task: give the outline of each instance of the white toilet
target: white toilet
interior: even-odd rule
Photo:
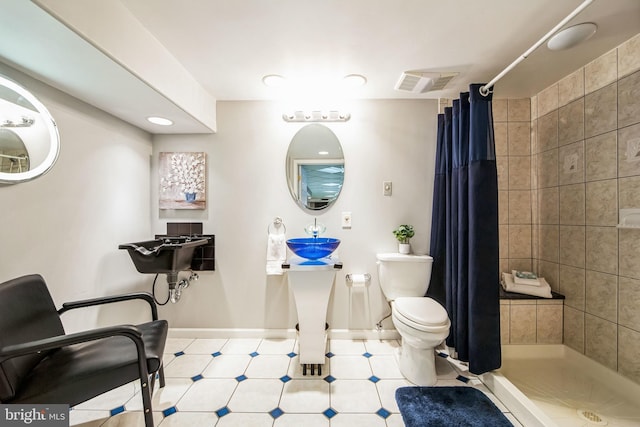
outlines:
[[[450,322],[446,311],[437,301],[424,296],[429,286],[433,258],[425,255],[408,255],[396,253],[377,254],[379,283],[386,298],[391,304],[393,324],[403,339],[399,357],[399,367],[405,378],[416,385],[425,386],[435,385],[437,379],[435,364],[435,348],[445,340],[449,334]]]

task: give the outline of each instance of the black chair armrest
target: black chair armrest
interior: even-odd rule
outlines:
[[[77,301],[64,303],[61,309],[58,310],[58,314],[61,314],[72,309],[87,307],[124,301],[139,299],[147,301],[151,307],[152,320],[158,320],[157,306],[152,295],[145,292],[139,292],[137,293],[132,293],[119,295],[109,296]]]
[[[55,349],[75,344],[116,336],[124,336],[129,338],[135,343],[138,350],[138,358],[141,360],[146,360],[146,353],[140,330],[135,325],[117,325],[69,334],[56,336],[34,341],[18,344],[6,346],[0,350],[0,363],[15,357],[38,352]],[[143,357],[141,358],[140,349]]]

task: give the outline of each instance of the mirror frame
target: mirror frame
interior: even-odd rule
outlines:
[[[295,180],[295,175],[292,168],[298,170],[301,165],[314,165],[314,164],[331,166],[334,165],[341,165],[344,169],[345,163],[344,152],[340,141],[335,133],[328,127],[321,124],[314,123],[308,124],[298,129],[290,141],[285,161],[286,177],[289,191],[295,203],[302,208],[305,212],[314,213],[321,212],[331,207],[339,197],[344,183],[344,171],[343,172],[343,178],[340,189],[332,199],[328,200],[326,204],[317,208],[310,207],[302,200],[298,196],[299,189],[298,184]],[[299,159],[291,156],[292,147],[295,142],[305,142],[300,139],[296,140],[303,131],[312,127],[315,128],[320,128],[332,135],[339,149],[341,159],[333,158],[312,157]]]
[[[0,75],[0,86],[3,86],[21,96],[35,107],[40,116],[43,120],[49,137],[48,141],[49,149],[43,161],[39,164],[25,172],[13,173],[0,172],[0,184],[13,184],[25,182],[32,180],[48,172],[54,165],[58,157],[60,149],[60,140],[57,126],[55,121],[48,110],[30,91],[3,75]]]

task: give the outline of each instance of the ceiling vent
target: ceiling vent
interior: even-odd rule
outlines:
[[[424,93],[432,91],[442,90],[451,80],[460,73],[454,72],[433,72],[407,71],[402,73],[402,74],[395,86],[396,90],[414,93]]]

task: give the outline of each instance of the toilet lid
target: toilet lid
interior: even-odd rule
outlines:
[[[427,297],[399,297],[394,300],[395,308],[399,314],[416,323],[424,325],[432,325],[436,326],[448,324],[449,320],[446,311],[439,303],[432,299]]]

